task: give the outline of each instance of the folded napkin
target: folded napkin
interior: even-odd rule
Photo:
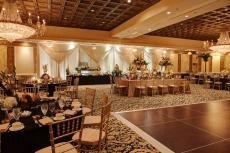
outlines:
[[[63,113],[66,115],[74,115],[76,112],[77,111],[71,110],[65,110]]]
[[[80,107],[81,105],[82,104],[78,101],[74,99],[71,105],[71,106],[76,107]]]
[[[9,124],[10,123],[6,123],[4,124],[0,124],[0,131],[4,131],[8,128]]]
[[[47,117],[43,118],[38,121],[43,125],[47,125],[48,123],[52,123],[53,121],[51,118]]]

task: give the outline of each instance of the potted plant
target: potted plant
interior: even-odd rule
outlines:
[[[206,71],[206,63],[207,63],[210,56],[210,54],[208,53],[202,53],[202,54],[198,56],[198,57],[202,58],[205,63],[205,73]]]

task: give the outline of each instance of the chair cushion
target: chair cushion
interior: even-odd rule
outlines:
[[[55,149],[56,153],[63,153],[61,152],[70,153],[78,153],[78,152],[74,147],[72,144],[68,143],[67,143],[63,145],[62,145],[62,144],[64,143],[58,143],[56,144],[55,145]],[[48,147],[41,149],[35,152],[36,153],[52,153],[51,146],[48,146]],[[63,146],[58,147],[56,147],[60,145]],[[71,149],[72,148],[74,149]],[[70,149],[72,150],[69,150]],[[67,150],[69,151],[66,151]]]
[[[90,113],[92,110],[91,109],[87,107],[83,107],[82,109],[82,113],[85,114]]]
[[[82,136],[81,141],[83,144],[86,143],[97,143],[99,141],[99,137],[100,131],[99,129],[88,128],[84,128],[82,132]],[[74,140],[79,140],[79,132],[78,132],[71,138]],[[106,132],[102,131],[101,139],[104,139],[105,137],[105,133]]]
[[[148,86],[148,88],[153,89],[158,89],[158,87],[156,86]]]
[[[145,87],[143,86],[137,86],[134,88],[141,89],[145,89]]]
[[[101,116],[85,116],[84,125],[96,124],[100,124],[101,122]]]

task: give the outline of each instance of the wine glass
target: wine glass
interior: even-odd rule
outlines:
[[[65,105],[64,99],[62,98],[61,97],[58,101],[59,107],[61,108],[61,112],[63,112],[63,109]]]
[[[42,105],[41,103],[41,110],[44,116],[46,116],[46,114],[48,111],[48,104],[47,103],[43,103]]]
[[[16,120],[14,121],[19,121],[19,120],[21,113],[21,108],[17,107],[18,108],[13,108],[12,112],[13,116],[13,118]]]
[[[53,103],[49,103],[49,109],[52,115],[53,115],[54,109],[55,111],[55,106],[56,106],[55,102],[51,102]]]

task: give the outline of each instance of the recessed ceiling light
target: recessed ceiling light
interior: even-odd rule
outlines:
[[[133,1],[131,0],[127,0],[127,3],[131,3]]]
[[[153,29],[149,28],[148,27],[148,31],[151,31]]]
[[[185,14],[185,18],[188,18],[190,16],[186,15]]]
[[[91,12],[94,12],[96,10],[92,9],[91,8]]]
[[[103,24],[106,22],[102,21],[102,25]]]
[[[96,50],[96,46],[93,46],[92,49],[95,50]]]
[[[167,11],[166,14],[168,14],[168,15],[172,13],[169,11]]]

